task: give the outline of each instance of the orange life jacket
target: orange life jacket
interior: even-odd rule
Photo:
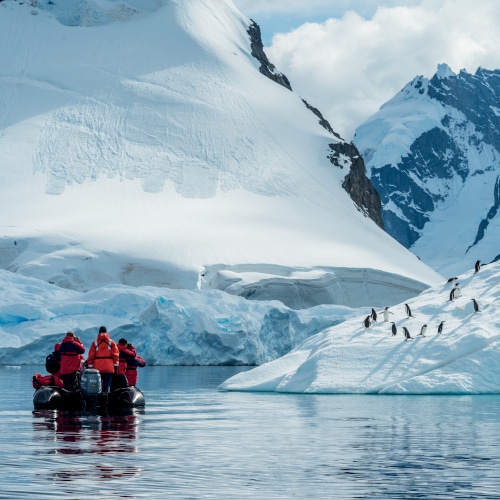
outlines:
[[[89,368],[95,368],[101,373],[114,373],[115,366],[118,367],[119,353],[117,345],[109,336],[107,332],[99,333],[97,339],[92,342],[89,352],[88,363]]]

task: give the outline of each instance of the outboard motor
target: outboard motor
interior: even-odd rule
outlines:
[[[101,379],[100,372],[95,369],[85,369],[81,375],[80,384],[80,388],[82,393],[87,396],[98,396],[101,391]]]
[[[91,408],[95,408],[98,397],[101,392],[101,379],[100,372],[95,369],[85,369],[82,374],[80,380],[80,389],[84,399],[87,407]]]

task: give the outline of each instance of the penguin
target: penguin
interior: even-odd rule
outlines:
[[[448,284],[458,279],[458,277],[452,277],[447,280],[447,284]]]
[[[474,298],[470,300],[474,301],[473,302],[474,312],[480,312],[478,303]]]
[[[481,261],[479,260],[477,260],[475,264],[475,273],[478,273],[481,267]]]
[[[460,284],[458,282],[452,290],[451,290],[449,298],[449,301],[453,301],[456,297],[457,298],[461,296],[461,291],[459,287]]]
[[[406,302],[405,304],[405,308],[408,318],[411,317],[415,317],[412,314],[412,312],[409,305]]]
[[[367,316],[364,321],[363,323],[365,328],[367,329],[369,328],[371,323],[370,322],[370,316]]]
[[[371,312],[371,317],[374,322],[377,322],[377,314],[376,312],[372,307]]]
[[[407,328],[403,326],[403,330],[405,338],[405,342],[406,341],[410,339],[413,339],[413,337],[411,337],[410,333]]]
[[[390,311],[388,305],[383,312],[384,318],[384,322],[388,322],[389,320],[389,314],[394,314]]]
[[[441,321],[441,322],[438,327],[438,334],[441,334],[443,330],[445,320]]]
[[[427,324],[424,324],[421,328],[420,333],[417,335],[424,337],[425,337],[425,335],[427,328]]]
[[[395,323],[394,322],[390,322],[392,323],[391,332],[392,330],[392,336],[396,336],[397,332],[397,328]]]

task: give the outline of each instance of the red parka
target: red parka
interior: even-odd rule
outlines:
[[[82,360],[82,355],[85,351],[85,347],[81,341],[77,340],[74,336],[66,335],[59,346],[58,352],[60,355],[60,366],[61,366],[59,374],[64,375],[73,373],[81,368]]]
[[[107,332],[98,333],[97,339],[93,341],[90,348],[87,363],[88,361],[88,367],[96,369],[102,373],[114,373],[115,367],[118,367],[119,353],[117,345],[109,336]]]
[[[125,374],[129,385],[136,385],[138,376],[137,373],[137,367],[135,363],[136,353],[135,347],[131,344],[124,345],[119,343],[118,348],[120,352],[119,355],[119,361],[118,374]]]

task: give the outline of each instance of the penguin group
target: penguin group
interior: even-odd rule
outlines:
[[[461,297],[462,295],[460,288],[460,283],[456,283],[453,288],[450,292],[448,302],[453,302],[457,298]],[[472,297],[471,301],[473,302],[473,308],[475,313],[480,312],[479,305],[476,299]],[[474,274],[476,274],[480,271],[481,267],[481,260],[477,260],[474,267]],[[446,285],[458,280],[458,277],[452,277],[447,280]]]
[[[452,302],[456,299],[462,296],[462,292],[460,288],[460,283],[456,282],[458,280],[458,277],[452,277],[447,280],[446,284],[455,283],[449,294],[449,298],[448,302]],[[398,330],[396,322],[390,321],[390,315],[394,315],[389,306],[387,306],[382,312],[385,324],[390,322],[392,336],[397,336]],[[371,308],[370,314],[364,319],[363,324],[366,330],[374,323],[377,322],[378,315],[375,309]],[[415,318],[409,304],[404,302],[405,313],[407,319]],[[404,339],[406,341],[416,338],[411,336],[409,329],[405,325],[402,328]],[[428,329],[428,324],[423,324],[420,329],[420,333],[418,333],[417,337],[426,337],[426,333]],[[475,298],[472,298],[473,308],[475,313],[480,312],[479,304]],[[437,328],[437,333],[442,334],[444,330],[444,326],[445,320],[441,320]],[[478,273],[481,268],[481,261],[479,260],[475,263],[474,274]]]

